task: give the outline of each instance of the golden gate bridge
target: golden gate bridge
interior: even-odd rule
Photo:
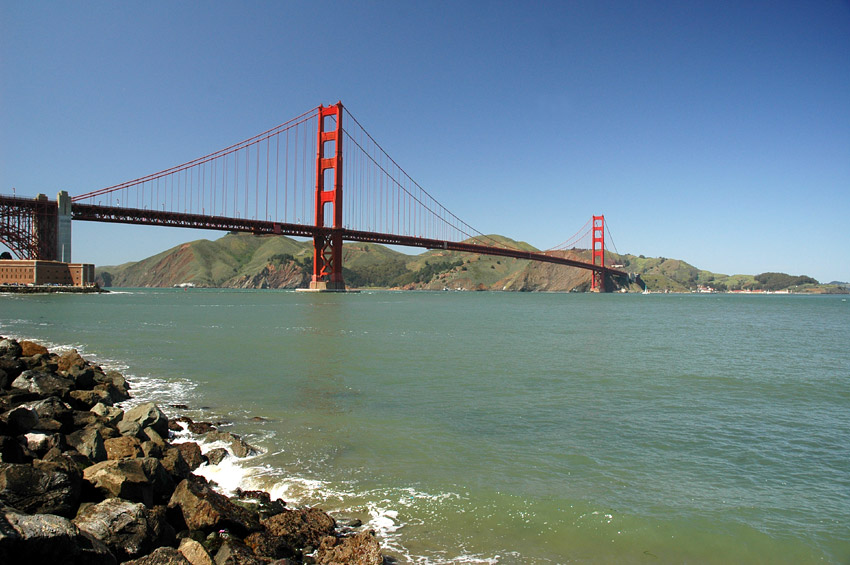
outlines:
[[[345,240],[475,253],[546,262],[590,270],[592,292],[610,289],[610,279],[628,277],[627,273],[605,265],[605,216],[594,216],[571,238],[548,251],[534,252],[512,247],[477,231],[442,205],[403,170],[340,102],[315,108],[264,132],[210,154],[146,176],[71,197],[51,201],[42,195],[34,199],[0,195],[0,239],[19,259],[69,260],[70,236],[70,220],[206,229],[312,238],[314,246],[311,290],[344,290],[342,247]],[[591,250],[589,262],[568,256],[567,251],[584,245]]]

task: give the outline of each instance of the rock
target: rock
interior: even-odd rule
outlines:
[[[147,440],[142,442],[141,447],[145,457],[152,457],[158,459],[162,459],[163,453],[162,446],[151,441]]]
[[[26,513],[38,513],[55,514],[63,516],[72,516],[80,500],[81,484],[79,472],[56,463],[42,462],[39,468],[28,464],[0,464],[0,502]]]
[[[183,458],[180,450],[175,447],[169,447],[165,449],[161,461],[162,465],[173,479],[177,482],[189,477],[191,470]]]
[[[131,436],[123,436],[104,440],[104,445],[107,455],[107,459],[112,460],[143,457],[144,454],[141,448],[141,443],[139,439]]]
[[[84,428],[66,436],[67,443],[72,447],[82,454],[86,456],[93,462],[105,461],[107,458],[107,452],[105,448],[103,437],[96,428]]]
[[[150,508],[154,503],[167,501],[174,489],[174,482],[157,459],[148,457],[132,459],[109,460],[87,467],[83,472],[83,479],[97,490],[103,497],[117,497],[136,502],[141,502]]]
[[[198,444],[194,442],[183,442],[175,444],[175,446],[181,453],[190,470],[193,471],[204,463],[204,457]]]
[[[131,398],[129,393],[126,388],[122,388],[112,383],[105,383],[101,384],[97,384],[92,389],[105,395],[112,400],[113,403],[122,402]]]
[[[164,438],[155,430],[151,427],[146,427],[139,432],[138,437],[144,441],[150,441],[162,448],[166,448],[166,442]]]
[[[86,361],[81,357],[76,349],[72,349],[60,355],[57,366],[57,370],[67,372],[72,366],[83,367],[87,365]]]
[[[324,537],[329,535],[333,535],[336,524],[333,518],[323,511],[315,508],[308,508],[295,510],[286,510],[262,522],[263,525],[270,534],[281,537],[292,547],[301,549],[309,546],[314,548],[318,547]]]
[[[0,462],[5,463],[26,463],[32,460],[32,453],[18,442],[15,438],[4,435],[0,435]]]
[[[216,465],[220,464],[222,460],[229,456],[229,452],[224,448],[215,448],[207,452],[206,456],[208,461],[212,465]]]
[[[364,531],[349,537],[337,538],[330,536],[324,538],[315,554],[316,563],[324,565],[382,565],[383,557],[380,552],[380,546],[372,531]]]
[[[0,421],[4,422],[14,434],[21,434],[30,430],[38,424],[39,420],[39,416],[37,412],[25,406],[18,406],[0,415]]]
[[[0,511],[0,563],[12,563],[87,565],[116,565],[116,559],[102,543],[88,534],[82,532],[67,518],[49,514],[28,515],[7,509]]]
[[[228,539],[222,544],[215,557],[215,565],[264,565],[268,562],[257,557],[251,549],[243,543],[232,539]]]
[[[261,520],[266,519],[274,515],[281,513],[286,509],[284,501],[278,499],[272,500],[270,494],[264,491],[252,490],[242,490],[237,487],[235,496],[231,498],[233,502],[252,512],[257,513]]]
[[[154,548],[160,534],[152,526],[149,518],[150,512],[143,504],[131,502],[117,498],[109,498],[99,503],[90,505],[81,510],[72,522],[81,530],[89,533],[106,545],[119,561],[124,561],[144,555]]]
[[[175,490],[168,504],[169,508],[179,508],[187,526],[191,530],[202,530],[208,532],[214,529],[228,529],[241,536],[262,529],[259,521],[253,514],[235,504],[226,497],[214,491],[207,483],[194,479],[182,480]]]
[[[12,381],[20,375],[25,369],[25,365],[21,360],[16,357],[4,357],[0,356],[0,368],[6,375],[6,382],[1,388],[8,389]]]
[[[110,395],[105,391],[101,390],[72,390],[68,396],[72,402],[76,404],[76,408],[81,409],[89,410],[97,404],[101,403],[111,407],[114,403],[114,402]]]
[[[91,367],[83,365],[71,365],[66,373],[75,383],[76,388],[90,390],[95,386],[96,373]]]
[[[171,547],[160,547],[148,555],[134,560],[124,562],[123,565],[192,565],[178,550]]]
[[[62,434],[48,434],[37,432],[32,432],[24,435],[27,443],[27,449],[37,455],[42,456],[48,452],[51,448],[56,447],[60,448],[66,445]]]
[[[22,340],[20,343],[21,350],[20,357],[31,357],[35,355],[44,355],[49,353],[47,348],[41,345],[31,341],[26,340]]]
[[[173,420],[178,423],[185,423],[190,432],[197,435],[202,435],[208,432],[215,430],[215,426],[210,423],[204,422],[193,422],[191,418],[185,416],[181,416]],[[176,431],[181,431],[182,429]]]
[[[202,544],[195,540],[190,538],[183,538],[180,543],[178,550],[192,565],[214,565],[214,561],[204,548]]]
[[[74,424],[73,409],[59,398],[55,396],[52,396],[38,401],[27,404],[27,406],[38,414],[39,418],[39,422],[33,429],[44,431],[68,433],[73,430]]]
[[[46,397],[55,396],[62,397],[66,395],[73,385],[73,380],[36,369],[31,369],[23,372],[12,382],[11,387],[20,390],[40,395]]]
[[[298,548],[291,546],[286,538],[273,535],[266,531],[262,531],[252,533],[243,540],[253,551],[255,555],[275,559],[289,558],[290,557],[298,558],[302,555]]]
[[[139,405],[125,412],[122,420],[118,425],[118,430],[124,435],[136,435],[142,430],[147,427],[151,427],[155,432],[161,436],[167,437],[168,433],[168,422],[167,418],[153,401]]]
[[[0,341],[0,356],[6,356],[14,358],[20,357],[22,353],[22,347],[16,340],[12,339],[4,339]]]
[[[218,441],[226,443],[230,448],[234,455],[238,457],[246,457],[250,455],[254,455],[258,453],[256,449],[245,442],[237,435],[221,431],[215,430],[206,433],[205,438],[207,442],[214,442]]]
[[[106,425],[111,426],[116,426],[117,424],[123,417],[124,412],[119,408],[112,406],[108,406],[102,403],[98,403],[90,409],[91,412],[101,417]]]

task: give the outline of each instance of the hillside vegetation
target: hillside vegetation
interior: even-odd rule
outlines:
[[[183,244],[138,262],[97,268],[97,276],[102,286],[129,287],[169,287],[183,283],[191,283],[198,287],[294,289],[308,287],[312,267],[312,242],[295,240],[284,236],[259,236],[232,233],[214,241],[199,240]],[[343,248],[344,278],[348,287],[441,290],[582,291],[589,290],[591,280],[590,271],[555,264],[442,250],[430,250],[417,255],[408,255],[377,244],[365,243],[346,243]],[[641,291],[645,286],[653,291],[687,292],[702,286],[720,290],[780,290],[791,288],[797,291],[846,292],[843,287],[820,285],[811,277],[771,273],[756,275],[724,275],[701,270],[681,260],[612,254],[606,257],[606,263],[637,276],[627,280],[612,280],[607,282],[614,290]],[[530,251],[538,251],[527,243],[514,241],[502,236],[487,236],[489,243]],[[558,252],[563,257],[590,262],[589,250],[574,249]]]

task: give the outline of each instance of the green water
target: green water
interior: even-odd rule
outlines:
[[[225,487],[246,484],[267,489],[291,502],[316,504],[369,523],[398,562],[549,563],[586,562],[653,563],[850,563],[850,303],[840,297],[368,292],[342,295],[266,291],[178,290],[119,291],[108,295],[0,296],[0,334],[39,339],[55,346],[76,347],[89,357],[127,373],[139,398],[189,405],[192,418],[232,422],[230,429],[263,448],[263,456],[208,472]]]

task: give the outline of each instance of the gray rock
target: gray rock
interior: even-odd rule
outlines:
[[[0,341],[0,356],[7,356],[16,358],[21,356],[22,352],[22,348],[20,344],[15,340],[11,339],[4,339]]]
[[[124,412],[119,408],[110,405],[108,406],[103,403],[98,403],[93,406],[90,411],[101,417],[106,425],[115,426],[123,418]]]
[[[106,391],[100,390],[72,390],[68,396],[72,402],[76,403],[76,407],[79,409],[89,410],[97,404],[100,403],[111,406],[115,403],[112,398]]]
[[[156,404],[152,402],[148,402],[139,405],[125,412],[122,420],[118,425],[118,430],[124,435],[136,435],[145,428],[150,427],[158,434],[162,437],[168,437],[168,420],[164,413],[160,410]]]
[[[132,459],[109,460],[87,467],[83,472],[83,479],[90,484],[105,497],[117,497],[136,502],[141,502],[150,508],[156,503],[168,501],[174,489],[174,482],[158,459],[147,457]]]
[[[77,565],[116,565],[116,559],[102,543],[88,534],[82,532],[67,518],[49,514],[28,515],[9,509],[0,509],[0,563],[41,563]]]
[[[226,540],[221,546],[215,556],[215,565],[265,565],[266,561],[257,557],[252,550],[245,544],[235,540]]]
[[[54,396],[62,397],[68,393],[74,385],[71,379],[37,369],[31,369],[21,373],[11,384],[11,388],[37,394],[45,397]]]
[[[27,464],[0,464],[0,502],[27,513],[42,513],[69,516],[73,515],[80,500],[81,484],[79,472],[58,463],[41,462],[39,467]]]
[[[160,535],[151,523],[151,512],[143,504],[131,502],[117,498],[109,498],[97,504],[90,505],[80,510],[72,522],[82,531],[87,532],[105,544],[120,561],[136,558],[147,553],[153,549]]]
[[[37,412],[25,406],[18,406],[0,415],[0,421],[5,422],[14,434],[21,434],[27,432],[37,425],[39,421],[39,416]]]
[[[79,452],[86,456],[93,462],[105,461],[108,455],[104,445],[104,440],[99,430],[95,428],[85,428],[72,433],[67,436],[67,443]]]

